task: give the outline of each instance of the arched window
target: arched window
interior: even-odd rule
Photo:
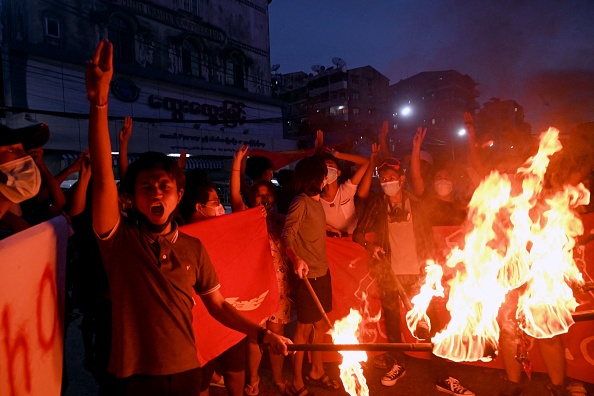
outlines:
[[[209,75],[208,70],[208,56],[203,49],[202,45],[197,40],[191,39],[185,39],[182,45],[182,70],[184,74],[186,74],[201,78],[205,78]]]
[[[133,63],[135,60],[135,30],[132,21],[128,18],[122,15],[115,14],[109,18],[108,31],[108,36],[110,41],[113,45],[113,52],[114,60],[116,60],[127,63]]]
[[[226,85],[233,86],[239,88],[245,88],[245,64],[244,59],[242,55],[236,52],[232,52],[227,58],[226,67]]]

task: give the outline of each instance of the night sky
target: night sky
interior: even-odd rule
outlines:
[[[470,76],[479,83],[480,96],[478,100],[481,105],[492,97],[515,100],[525,108],[527,122],[531,123],[533,133],[541,132],[550,125],[563,130],[584,122],[594,121],[594,0],[556,1],[528,1],[412,0],[408,1],[394,0],[273,0],[269,6],[270,20],[271,64],[280,64],[279,73],[299,71],[310,73],[312,64],[332,66],[332,57],[344,58],[349,68],[371,65],[389,78],[391,84],[420,72],[453,69]]]

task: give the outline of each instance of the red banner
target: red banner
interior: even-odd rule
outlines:
[[[0,241],[0,395],[60,395],[62,381],[63,347],[64,334],[63,330],[66,248],[70,229],[64,217],[60,216]]]
[[[279,293],[273,264],[265,219],[260,208],[250,210],[214,218],[179,228],[185,233],[198,238],[204,243],[218,275],[221,285],[221,290],[227,301],[233,305],[251,320],[259,323],[278,310]],[[198,351],[198,359],[204,364],[241,340],[245,335],[227,328],[212,318],[206,310],[199,297],[195,296],[196,304],[193,310],[193,325]]]

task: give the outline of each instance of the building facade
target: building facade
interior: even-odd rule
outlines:
[[[4,0],[2,7],[2,76],[1,97],[6,123],[13,128],[28,120],[47,123],[53,135],[45,149],[60,152],[80,152],[86,148],[88,103],[85,96],[84,66],[100,39],[109,38],[114,47],[114,74],[110,96],[110,129],[113,150],[117,152],[118,132],[125,116],[133,116],[134,124],[129,149],[132,154],[151,150],[174,154],[184,150],[196,158],[188,160],[189,165],[214,168],[222,166],[222,159],[231,157],[242,141],[253,147],[273,151],[294,148],[296,143],[282,138],[282,103],[272,96],[270,80],[270,53],[267,0]]]
[[[451,152],[461,151],[462,140],[463,116],[464,112],[474,113],[479,106],[476,100],[479,94],[476,89],[477,83],[469,76],[453,70],[422,72],[403,80],[390,86],[393,106],[392,113],[393,127],[398,137],[396,145],[410,147],[413,138],[417,127],[427,127],[428,131],[425,141],[426,146],[434,146],[434,150],[443,150]]]
[[[277,91],[279,96],[288,102],[284,112],[285,124],[285,137],[293,139],[303,139],[314,135],[319,128],[325,132],[325,140],[329,143],[339,143],[344,141],[365,139],[376,134],[387,113],[389,79],[371,66],[367,66],[346,70],[346,66],[340,58],[334,67],[325,68],[319,65],[313,67],[314,73],[307,74],[303,72],[284,74],[278,80]]]

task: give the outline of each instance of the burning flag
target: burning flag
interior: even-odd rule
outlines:
[[[548,338],[567,332],[573,321],[571,315],[578,305],[569,286],[583,284],[583,279],[573,259],[573,250],[577,236],[583,234],[583,225],[572,209],[589,202],[589,191],[583,186],[565,186],[562,191],[551,193],[544,190],[544,178],[551,156],[562,149],[556,129],[550,128],[541,138],[538,153],[527,160],[512,180],[507,174],[491,173],[476,190],[469,205],[468,220],[473,228],[466,234],[463,246],[454,248],[448,256],[444,272],[453,277],[445,283],[449,293],[446,307],[451,315],[451,320],[445,329],[432,339],[435,354],[456,361],[488,361],[497,350],[500,330],[496,317],[509,291],[516,290],[519,294],[518,306],[515,314],[521,328],[526,334],[538,338]],[[428,263],[426,285],[413,300],[414,308],[406,314],[408,326],[413,333],[420,320],[426,319],[425,310],[432,296],[439,295],[442,278],[436,264]]]

